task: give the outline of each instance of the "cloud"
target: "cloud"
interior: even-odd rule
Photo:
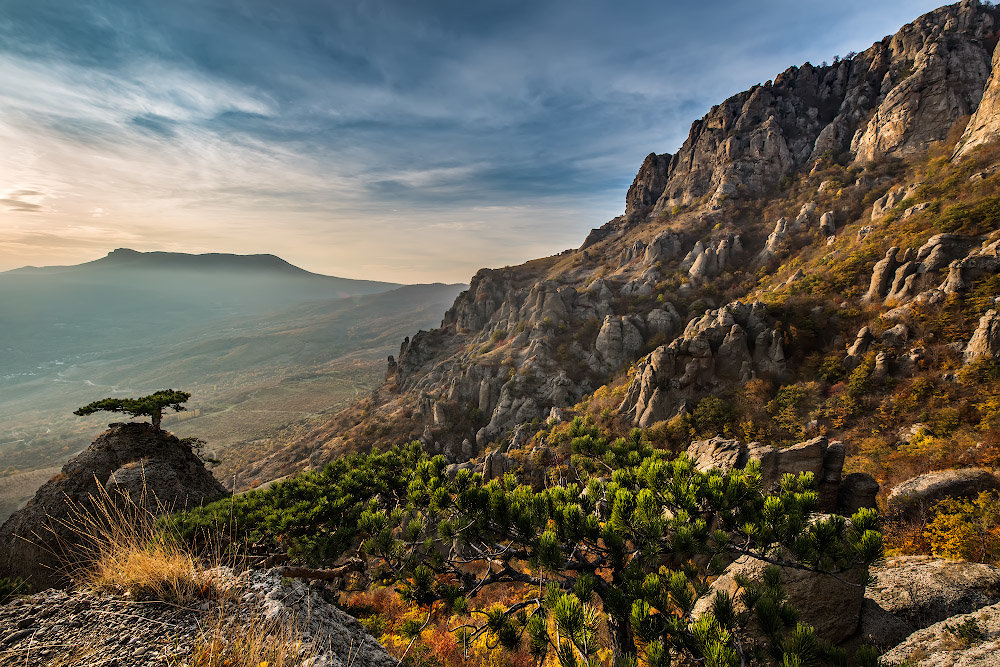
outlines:
[[[646,153],[677,150],[691,123],[711,105],[794,64],[859,50],[936,4],[925,0],[820,4],[789,0],[748,3],[726,0],[711,4],[534,0],[467,2],[439,0],[417,3],[400,0],[177,2],[150,0],[9,0],[0,18],[0,142],[0,187],[12,187],[0,205],[32,224],[13,252],[3,250],[12,231],[0,224],[0,267],[43,261],[56,242],[45,234],[56,228],[83,243],[136,244],[152,249],[276,252],[313,270],[392,280],[463,280],[481,264],[509,263],[579,244],[586,232],[622,211],[625,190]],[[102,231],[72,226],[99,217]]]
[[[41,211],[43,207],[41,205],[31,203],[15,198],[0,198],[0,205],[6,206],[8,210],[26,212],[34,212]]]

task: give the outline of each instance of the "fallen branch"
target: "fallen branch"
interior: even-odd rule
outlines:
[[[293,566],[285,566],[277,568],[278,573],[283,577],[296,578],[326,580],[330,580],[341,577],[351,572],[362,572],[365,568],[365,564],[363,560],[359,558],[353,558],[344,564],[338,567],[327,569],[317,569]]]

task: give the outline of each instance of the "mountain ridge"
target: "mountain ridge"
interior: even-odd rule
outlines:
[[[0,277],[7,275],[56,275],[68,272],[79,272],[105,269],[174,270],[222,271],[229,270],[267,272],[276,272],[295,277],[332,279],[359,286],[378,288],[384,285],[387,289],[402,286],[402,283],[353,279],[312,272],[297,266],[276,255],[268,253],[243,254],[214,252],[210,253],[188,253],[161,251],[139,251],[122,247],[108,252],[104,257],[74,265],[26,266],[0,272]]]
[[[411,438],[452,460],[463,460],[495,447],[519,447],[550,413],[592,401],[595,390],[613,392],[615,418],[649,425],[691,412],[702,397],[720,392],[724,383],[757,377],[778,386],[795,378],[803,358],[778,309],[736,304],[740,299],[759,300],[771,290],[787,293],[796,277],[782,262],[829,253],[852,254],[852,279],[861,297],[877,259],[888,252],[872,230],[902,215],[898,203],[918,204],[919,172],[939,145],[955,151],[981,100],[986,100],[981,117],[993,108],[999,9],[968,0],[923,15],[861,53],[825,67],[791,67],[767,83],[736,94],[693,123],[688,137],[676,154],[649,154],[626,195],[626,212],[592,232],[578,249],[508,268],[479,270],[437,328],[408,337],[388,364],[387,380],[362,409],[351,410],[289,445],[261,475],[279,474],[347,449]],[[971,240],[937,250],[928,281],[976,244]],[[923,223],[934,211],[919,210],[908,224]],[[927,222],[911,252],[933,235]],[[663,364],[634,364],[653,351]],[[839,345],[831,331],[823,346]],[[641,382],[628,392],[621,382]],[[663,405],[642,418],[650,404]]]

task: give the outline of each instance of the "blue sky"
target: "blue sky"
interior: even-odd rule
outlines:
[[[26,265],[73,263],[92,259],[115,247],[196,252],[272,252],[310,270],[337,275],[408,282],[466,281],[478,267],[512,264],[579,245],[588,230],[623,212],[625,192],[646,153],[676,151],[693,121],[716,103],[793,65],[862,50],[937,4],[918,0],[647,2],[280,0],[0,0],[0,270]]]

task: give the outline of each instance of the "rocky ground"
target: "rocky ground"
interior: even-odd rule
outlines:
[[[235,578],[230,571],[219,575],[230,585],[223,600],[213,600],[186,607],[155,601],[138,601],[84,591],[70,592],[55,589],[13,599],[0,607],[0,664],[30,667],[49,665],[87,665],[93,667],[159,667],[187,665],[204,630],[221,615],[261,625],[271,622],[290,623],[303,643],[300,663],[307,667],[387,667],[398,663],[369,635],[357,620],[339,610],[319,592],[298,581],[285,580],[275,571],[254,571]]]

